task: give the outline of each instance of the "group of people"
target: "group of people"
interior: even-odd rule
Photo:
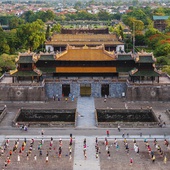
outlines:
[[[164,157],[164,158],[163,160],[166,165],[167,159],[166,154],[164,153],[156,138],[155,138],[153,142],[155,149],[156,147],[157,152],[160,157]],[[147,139],[144,139],[145,146],[147,149],[150,157],[153,163],[155,162],[156,158],[154,151],[152,150],[150,145]],[[169,147],[169,143],[165,138],[164,143],[167,148]]]
[[[44,139],[42,137],[42,140],[36,142],[36,146],[38,142],[37,150],[36,148],[34,139],[31,139],[29,143],[25,137],[21,143],[21,140],[17,139],[12,146],[13,140],[12,142],[7,139],[4,143],[2,147],[0,149],[0,156],[4,156],[2,158],[5,156],[4,166],[2,169],[6,168],[12,161],[13,163],[14,158],[12,159],[13,156],[17,157],[17,162],[19,165],[21,161],[26,161],[27,161],[31,159],[35,161],[33,162],[37,162],[37,152],[39,152],[39,157],[41,157],[41,161],[43,158],[47,164],[49,161],[49,156],[52,152],[52,150],[56,151],[57,158],[61,158],[62,156],[62,151],[63,143],[61,137],[59,140],[57,145],[58,145],[58,151],[57,151],[56,150],[56,146],[52,146],[54,145],[54,141],[52,137],[51,138],[48,145],[46,142],[46,144],[43,148],[44,143]],[[68,150],[69,155],[68,153],[70,160],[72,157],[72,144],[73,142],[72,135],[70,135],[70,138]],[[45,153],[42,152],[46,151],[45,152]],[[25,156],[25,160],[24,160],[24,158]]]

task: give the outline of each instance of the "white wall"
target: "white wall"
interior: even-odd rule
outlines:
[[[45,45],[45,47],[46,51],[50,52],[54,52],[54,47],[51,45]]]
[[[120,52],[120,48],[122,52],[123,50],[124,52],[124,45],[117,45],[116,50],[116,52]]]

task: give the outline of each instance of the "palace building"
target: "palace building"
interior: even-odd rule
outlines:
[[[17,66],[16,70],[10,72],[13,79],[13,83],[29,81],[34,82],[45,82],[45,92],[47,97],[50,98],[55,95],[60,96],[67,96],[71,95],[76,97],[79,96],[88,96],[101,97],[106,95],[112,97],[121,97],[125,95],[127,86],[125,81],[137,82],[148,81],[155,82],[153,81],[159,82],[159,74],[154,65],[155,61],[156,61],[152,53],[147,53],[143,52],[135,54],[124,52],[124,43],[118,40],[114,34],[109,34],[104,30],[105,34],[101,34],[102,31],[97,30],[97,34],[95,30],[88,33],[88,30],[66,30],[62,30],[63,34],[55,34],[45,43],[47,52],[38,54],[34,53],[20,53],[16,62]]]

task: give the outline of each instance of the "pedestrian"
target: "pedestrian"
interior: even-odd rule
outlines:
[[[152,157],[152,162],[154,163],[156,158],[154,154]]]
[[[54,94],[53,97],[54,102],[56,98]]]
[[[18,163],[20,163],[20,156],[19,154],[17,159]]]
[[[157,141],[155,137],[154,142],[154,146],[158,145],[157,144]]]
[[[130,159],[130,165],[134,164],[133,163],[133,159],[131,157]]]
[[[11,161],[9,155],[7,158],[7,164],[10,164]]]
[[[38,156],[34,155],[34,160],[37,161],[37,157]]]
[[[12,156],[12,150],[10,150],[9,153],[10,156]]]
[[[135,145],[136,143],[136,139],[134,137],[133,142]]]
[[[68,145],[72,146],[72,135],[70,138],[70,144]]]
[[[69,158],[71,159],[72,158],[71,153],[72,155],[72,146],[69,146]]]
[[[117,139],[115,137],[114,142],[115,147],[117,143]]]
[[[62,147],[62,139],[60,137],[59,142],[59,146]]]
[[[118,130],[120,133],[120,125],[118,125]]]
[[[86,139],[85,137],[83,144],[84,143],[85,146],[86,144]]]
[[[120,147],[119,146],[117,142],[116,144],[116,151],[118,151]]]
[[[67,104],[68,99],[66,96],[65,101]]]
[[[50,141],[50,145],[49,149],[51,150],[53,143],[53,141]]]
[[[86,159],[87,158],[86,151],[87,150],[82,151],[84,152],[84,158]]]
[[[61,146],[59,146],[58,157],[61,158],[62,149]]]
[[[107,153],[108,159],[110,159],[110,154],[109,147]]]
[[[122,137],[123,138],[124,138],[125,134],[123,132]]]
[[[164,143],[167,148],[168,148],[169,144],[169,143],[165,138]]]
[[[97,145],[98,143],[98,138],[96,136],[96,140],[95,141]]]
[[[98,158],[99,154],[99,147],[97,143],[96,145],[96,158]]]
[[[29,160],[29,153],[27,151],[27,160]]]
[[[46,163],[48,163],[49,159],[48,160],[48,155],[46,155]]]
[[[84,140],[83,151],[85,159],[87,158],[86,151],[86,140]]]
[[[167,158],[165,154],[164,159],[164,164],[168,163],[167,162]]]
[[[42,129],[41,134],[43,137],[44,134],[44,130]]]
[[[107,137],[109,137],[110,133],[109,135],[109,130],[106,131]]]
[[[7,161],[5,159],[4,166],[7,167]]]
[[[39,155],[42,156],[42,150],[40,150]]]

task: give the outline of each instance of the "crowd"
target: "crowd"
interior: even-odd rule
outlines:
[[[6,140],[0,148],[0,155],[1,159],[0,164],[2,167],[1,169],[5,169],[7,168],[11,169],[17,165],[20,166],[27,162],[29,165],[29,162],[37,163],[40,162],[46,164],[50,164],[55,160],[53,159],[62,160],[62,159],[71,160],[72,158],[72,153],[73,141],[72,134],[70,134],[70,140],[64,140],[64,143],[61,138],[58,140],[54,140],[52,136],[50,139],[44,139],[43,136],[45,134],[42,134],[42,139],[36,140],[38,139],[28,139],[24,138],[22,141],[21,139],[13,140],[6,139]],[[4,161],[3,166],[2,164],[3,160]]]

